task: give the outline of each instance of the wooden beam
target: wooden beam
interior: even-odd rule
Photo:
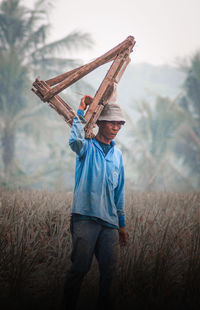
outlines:
[[[48,103],[57,113],[61,115],[70,127],[72,126],[73,119],[76,114],[73,110],[60,96],[56,95],[55,96],[49,99]],[[33,85],[36,89],[36,90],[32,88],[32,91],[42,100],[43,100],[43,96],[49,91],[50,87],[45,81],[41,81],[37,79],[36,80],[33,84]]]
[[[93,100],[88,109],[85,115],[86,120],[86,124],[84,128],[86,138],[89,138],[93,136],[93,129],[99,116],[109,99],[109,94],[114,82],[118,83],[130,61],[130,57],[129,56],[132,51],[135,41],[134,37],[130,36],[128,38],[106,53],[87,64],[45,81],[40,80],[37,78],[33,84],[32,90],[42,101],[47,102],[55,111],[61,115],[70,127],[72,126],[73,119],[76,114],[73,109],[57,94],[74,83],[98,67],[108,62],[113,60],[113,62],[105,77],[95,95]],[[52,89],[52,85],[56,85]]]
[[[108,93],[108,89],[115,81],[116,83],[116,76],[117,78],[118,83],[124,71],[124,69],[121,75],[120,71],[123,67],[124,62],[127,58],[128,56],[126,52],[125,53],[118,55],[111,66],[106,75],[104,79],[96,93],[92,103],[90,105],[85,115],[86,123],[84,130],[85,130],[85,134],[86,138],[90,138],[92,136],[94,127],[98,118],[107,102],[108,102],[109,98],[106,94]]]
[[[117,56],[115,55],[121,53],[124,51],[133,47],[135,43],[134,37],[130,36],[128,38],[108,52],[89,63],[76,69],[72,70],[70,74],[67,73],[60,76],[56,77],[50,81],[47,82],[53,84],[51,83],[59,84],[52,88],[49,91],[44,97],[44,101],[48,101],[51,97],[59,93],[80,79],[98,67],[113,59]],[[66,76],[68,76],[63,80],[61,80]],[[59,83],[60,80],[62,81]]]

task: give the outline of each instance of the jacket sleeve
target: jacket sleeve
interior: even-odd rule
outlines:
[[[115,189],[115,203],[116,205],[119,222],[119,227],[125,227],[125,221],[124,204],[124,167],[122,157],[121,159],[121,163],[118,180],[118,184],[116,188]]]
[[[74,118],[70,135],[69,140],[69,145],[72,150],[73,151],[80,157],[84,156],[85,153],[87,149],[88,143],[86,139],[84,137],[84,131],[82,123],[85,123],[85,120],[83,112],[84,111],[78,110],[77,115],[80,117],[74,117]]]

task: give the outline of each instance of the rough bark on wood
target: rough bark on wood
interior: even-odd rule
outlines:
[[[60,83],[54,87],[44,96],[44,100],[47,101],[53,96],[59,93],[80,79],[98,67],[107,62],[113,60],[116,56],[117,54],[121,53],[126,50],[132,46],[134,42],[134,38],[130,36],[128,38],[105,54],[99,57],[93,61],[81,67],[74,70],[70,75],[66,74],[68,76],[65,79],[60,81],[61,77],[55,77],[54,79],[54,83]],[[64,74],[63,76],[62,74],[62,80],[63,78]],[[51,82],[52,84],[52,80],[51,78]]]
[[[85,115],[86,120],[85,133],[86,139],[94,136],[92,131],[100,114],[108,100],[113,83],[118,83],[130,60],[129,56],[135,44],[134,37],[130,36],[128,38],[103,55],[95,59],[94,61],[53,78],[46,81],[35,80],[32,90],[42,101],[46,102],[62,116],[69,126],[72,126],[73,119],[76,114],[64,101],[63,99],[58,96],[60,92],[74,83],[98,67],[112,60],[113,62],[105,77],[96,93],[94,98]],[[51,89],[52,85],[57,85],[52,88]]]
[[[96,93],[94,98],[85,115],[86,123],[84,130],[85,130],[85,134],[86,138],[90,138],[92,136],[92,132],[98,118],[102,111],[104,107],[107,103],[109,98],[106,94],[108,90],[109,87],[115,82],[116,82],[116,77],[118,78],[118,82],[122,75],[120,75],[120,69],[122,68],[123,64],[127,57],[128,57],[126,53],[125,53],[118,55],[108,71],[104,79]]]
[[[48,101],[48,102],[51,107],[59,114],[60,114],[71,128],[73,120],[73,119],[76,114],[69,105],[67,105],[63,99],[57,95],[53,97]],[[33,86],[38,90],[33,89],[31,90],[39,96],[41,100],[43,100],[43,96],[48,92],[50,88],[48,84],[44,81],[39,81],[37,78],[36,80],[33,84]]]

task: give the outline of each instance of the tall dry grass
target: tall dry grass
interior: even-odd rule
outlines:
[[[134,304],[141,308],[152,309],[162,308],[171,309],[176,309],[180,307],[188,309],[198,309],[200,305],[200,193],[140,193],[138,194],[130,193],[127,197],[127,222],[130,232],[130,240],[128,248],[122,256],[121,277],[120,281],[123,300],[127,307]]]
[[[126,208],[127,228],[129,232],[129,243],[127,247],[121,248],[118,280],[117,284],[119,292],[115,297],[115,308],[120,310],[122,306],[128,309],[136,308],[155,309],[161,308],[170,309],[199,309],[200,303],[200,193],[142,193],[126,192]],[[72,198],[72,193],[63,192],[31,191],[10,191],[0,190],[0,294],[1,304],[14,309],[52,309],[59,308],[59,302],[66,272],[70,265],[71,240],[69,226]],[[95,260],[91,269],[83,284],[81,301],[79,306],[81,309],[83,302],[90,309],[88,302],[91,292],[94,298],[97,290],[98,275],[97,266]]]

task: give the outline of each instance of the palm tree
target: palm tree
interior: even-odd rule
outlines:
[[[168,98],[157,97],[157,99],[154,106],[143,101],[137,104],[138,112],[138,120],[135,124],[129,119],[129,123],[131,127],[130,131],[132,138],[131,148],[132,150],[132,156],[129,155],[129,162],[132,158],[132,164],[138,175],[136,184],[140,188],[154,190],[172,189],[184,186],[191,186],[191,185],[186,176],[182,173],[180,164],[177,159],[174,152],[174,146],[176,145],[177,131],[185,119],[184,111],[178,107],[175,100],[173,101]]]
[[[20,132],[29,132],[33,130],[34,125],[36,131],[41,120],[43,105],[32,105],[33,99],[30,95],[31,81],[41,73],[44,80],[50,74],[59,74],[69,68],[80,64],[76,60],[68,58],[61,58],[57,56],[60,51],[79,48],[87,48],[91,47],[93,43],[90,35],[86,33],[74,32],[70,33],[60,40],[47,44],[47,36],[50,25],[48,21],[48,6],[49,2],[42,0],[36,1],[33,10],[23,6],[21,0],[3,0],[0,4],[0,101],[0,133],[3,167],[1,176],[8,182],[13,172],[16,168],[15,153],[16,139]],[[30,121],[30,116],[35,116],[37,112],[37,119],[35,123]]]
[[[176,151],[178,155],[184,160],[185,165],[189,168],[189,172],[190,178],[196,179],[196,187],[199,188],[200,184],[200,51],[191,58],[189,65],[182,67],[186,73],[186,78],[183,87],[183,93],[179,100],[179,105],[187,112],[190,117],[189,121],[185,125],[179,135],[179,143],[177,143]]]

